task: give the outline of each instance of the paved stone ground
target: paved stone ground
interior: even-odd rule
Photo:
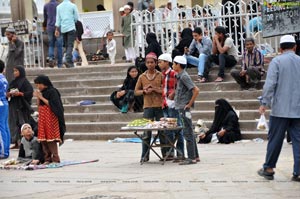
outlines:
[[[247,198],[276,198],[300,198],[300,183],[290,181],[293,163],[292,148],[290,144],[285,143],[278,163],[274,181],[266,181],[255,173],[263,164],[267,143],[243,142],[227,145],[216,144],[198,145],[201,159],[200,163],[193,165],[181,166],[175,163],[168,162],[164,165],[160,164],[157,157],[151,152],[150,162],[140,166],[139,159],[142,145],[138,143],[112,143],[101,141],[67,141],[60,149],[60,155],[62,160],[100,159],[97,163],[68,166],[62,168],[31,171],[0,170],[0,198],[62,198],[66,199],[83,198],[94,199],[98,198],[111,199],[147,199],[158,198],[163,199],[226,198],[236,199]],[[11,152],[11,158],[18,156],[16,150]]]

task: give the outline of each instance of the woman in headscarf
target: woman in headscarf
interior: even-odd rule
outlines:
[[[178,45],[173,49],[172,54],[172,58],[173,60],[175,56],[182,55],[184,54],[184,48],[187,47],[188,49],[193,39],[193,34],[191,33],[193,33],[191,29],[190,28],[186,28],[184,29],[183,30],[181,34],[181,39]]]
[[[143,97],[141,96],[134,96],[134,91],[139,75],[137,67],[133,66],[130,66],[127,71],[127,75],[124,81],[122,86],[118,91],[114,91],[111,95],[110,99],[116,107],[118,107],[122,113],[127,113],[128,109],[130,111],[138,112],[143,111]]]
[[[10,148],[15,149],[19,148],[21,138],[20,127],[25,123],[29,123],[31,113],[33,113],[31,106],[31,102],[33,94],[33,88],[29,81],[27,80],[25,70],[23,66],[17,66],[13,68],[14,79],[9,85],[9,89],[7,95],[9,103],[9,124],[11,135],[11,144],[15,144]]]
[[[48,77],[44,75],[39,75],[34,81],[38,90],[34,92],[34,96],[37,97],[37,102],[39,115],[38,128],[38,139],[41,143],[44,154],[44,158],[45,164],[54,163],[59,163],[60,159],[58,153],[57,141],[61,144],[63,143],[63,137],[66,130],[64,116],[64,110],[59,91],[53,87],[52,83]]]
[[[146,36],[146,41],[148,45],[146,49],[145,50],[145,55],[147,55],[150,53],[156,53],[154,54],[158,57],[162,54],[161,45],[158,43],[156,34],[151,32],[148,32]],[[145,59],[140,57],[137,59],[135,64],[140,72],[140,73],[144,73],[147,69],[146,65],[145,64]],[[160,71],[160,69],[157,64],[156,69],[156,70]]]
[[[148,46],[145,50],[145,55],[147,55],[151,52],[154,52],[158,58],[162,53],[161,47],[157,40],[157,37],[155,33],[149,32],[151,33],[147,33],[146,37],[146,41],[148,45]]]
[[[219,142],[219,143],[223,143],[227,144],[232,143],[236,141],[241,140],[241,134],[238,119],[239,121],[239,119],[236,113],[233,109],[232,107],[226,100],[222,99],[218,99],[215,103],[215,114],[213,123],[209,131],[204,134],[200,134],[200,139],[199,143],[207,143],[211,142],[214,133],[215,135],[215,132]]]

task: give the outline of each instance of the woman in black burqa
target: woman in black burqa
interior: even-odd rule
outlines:
[[[31,115],[33,111],[31,107],[31,103],[33,95],[33,88],[29,81],[27,80],[25,70],[23,66],[17,66],[13,68],[14,74],[15,79],[9,84],[9,89],[7,93],[7,96],[9,100],[9,124],[11,135],[11,143],[15,145],[11,148],[18,148],[21,138],[20,130],[21,126],[25,123],[29,123]]]
[[[155,53],[158,58],[162,53],[161,45],[158,43],[156,34],[151,32],[148,32],[146,36],[146,41],[148,45],[146,49],[145,50],[145,56],[147,55],[151,52]],[[138,57],[135,64],[140,72],[141,73],[145,72],[147,69],[146,65],[145,64],[145,59],[140,57]],[[157,65],[156,68],[159,72],[160,70],[160,69]]]
[[[188,49],[193,39],[193,33],[191,29],[190,28],[186,28],[184,29],[183,30],[181,34],[181,39],[178,45],[173,49],[172,54],[172,58],[173,60],[175,56],[182,55],[184,54],[184,48],[187,47]]]
[[[239,121],[239,119],[236,113],[230,104],[224,99],[218,99],[215,103],[215,114],[213,123],[209,131],[204,134],[200,134],[200,139],[199,143],[207,143],[211,142],[214,133],[216,133],[219,143],[223,143],[227,144],[232,143],[236,141],[241,140],[241,134],[238,119]]]
[[[134,96],[135,85],[136,85],[139,75],[138,68],[134,66],[130,66],[127,71],[127,75],[124,81],[122,86],[119,90],[115,91],[111,94],[110,99],[117,108],[119,108],[122,113],[127,113],[128,109],[130,111],[139,112],[143,111],[143,96]]]

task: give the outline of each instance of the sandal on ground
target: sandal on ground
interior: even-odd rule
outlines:
[[[184,161],[186,159],[183,157],[175,157],[173,161],[173,163],[179,163]]]
[[[187,159],[182,162],[178,164],[180,165],[188,165],[195,164],[198,162],[196,160],[188,159]]]
[[[293,175],[293,178],[292,176],[291,180],[296,182],[300,182],[300,177],[295,175]]]
[[[257,171],[258,175],[262,176],[263,177],[268,180],[273,180],[274,178],[274,176],[275,172],[268,172],[264,169],[263,168]]]
[[[199,81],[200,83],[204,83],[208,81],[207,80],[205,77],[202,77]]]
[[[222,77],[218,77],[215,81],[216,82],[223,82],[223,78]]]

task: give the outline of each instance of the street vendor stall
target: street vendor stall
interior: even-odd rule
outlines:
[[[145,161],[145,157],[149,154],[151,149],[154,153],[162,162],[163,165],[165,162],[168,158],[171,153],[172,149],[178,151],[176,152],[181,154],[181,152],[177,150],[175,145],[179,137],[175,135],[175,139],[171,140],[168,136],[167,137],[165,131],[170,131],[174,132],[183,130],[181,126],[177,126],[177,119],[175,118],[162,118],[161,121],[153,121],[145,119],[141,119],[135,120],[131,122],[126,126],[121,128],[121,131],[133,131],[136,136],[145,144],[149,147],[149,148],[146,153],[142,158],[141,163],[142,165]],[[154,136],[150,143],[150,146],[143,138],[142,133],[139,134],[138,132],[143,132],[146,131],[152,131],[152,132]],[[165,157],[161,157],[154,149],[154,147],[170,148]],[[159,136],[163,136],[166,140],[167,141],[165,144],[157,143],[158,139]]]

